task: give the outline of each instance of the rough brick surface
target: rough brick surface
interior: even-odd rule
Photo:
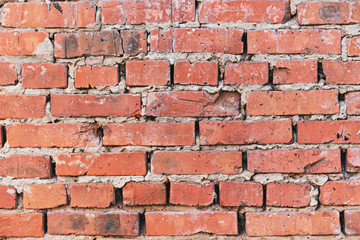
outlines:
[[[0,239],[26,238],[46,240],[71,239],[76,240],[118,238],[145,239],[265,239],[356,239],[360,234],[360,187],[360,41],[360,1],[356,0],[34,0],[0,0]]]

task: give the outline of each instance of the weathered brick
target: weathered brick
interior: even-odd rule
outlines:
[[[303,184],[281,183],[268,183],[266,186],[266,206],[289,207],[304,207],[309,206],[311,199],[310,192],[311,188],[311,184]]]
[[[85,116],[101,116],[105,117],[112,116],[135,116],[139,117],[141,113],[141,96],[139,95],[124,94],[116,95],[105,96],[99,95],[100,96],[92,95],[69,95],[51,95],[51,110],[52,116],[68,117]]]
[[[0,46],[0,56],[10,56],[31,55],[36,56],[51,55],[53,51],[52,43],[50,41],[48,33],[44,32],[0,32],[0,42],[2,43]]]
[[[22,86],[25,88],[67,88],[67,71],[66,66],[61,64],[43,63],[23,63],[22,66]]]
[[[135,55],[141,53],[147,53],[147,36],[146,31],[140,30],[123,30],[122,32],[121,30],[121,35],[124,53],[132,55]]]
[[[311,144],[334,143],[336,144],[341,143],[360,143],[360,137],[358,134],[360,126],[360,121],[352,120],[342,120],[338,121],[299,121],[297,124],[297,128],[298,144]]]
[[[12,209],[16,208],[17,204],[17,198],[16,189],[12,187],[8,186],[0,185],[0,209]]]
[[[187,145],[194,145],[195,141],[195,126],[193,122],[175,123],[167,122],[169,123],[124,123],[104,124],[103,126],[104,132],[103,145],[134,146],[138,145],[147,146],[164,146]]]
[[[46,97],[44,96],[20,95],[0,95],[0,119],[21,119],[36,118],[40,118],[44,117],[45,113]]]
[[[317,83],[318,79],[318,74],[317,61],[313,60],[293,60],[289,61],[277,61],[274,63],[273,76],[273,84],[283,84],[304,83]]]
[[[340,150],[317,150],[256,150],[248,151],[248,169],[250,172],[271,173],[337,173],[341,172],[341,163]]]
[[[3,10],[4,13],[2,23],[6,27],[29,28],[36,28],[40,27],[45,28],[65,28],[86,27],[94,25],[95,21],[95,16],[96,6],[80,2],[76,3],[64,2],[53,3],[47,4],[35,2],[29,2],[27,3],[9,3],[4,5]]]
[[[81,123],[74,124],[70,123],[61,123],[59,124],[43,124],[39,125],[29,124],[15,124],[7,127],[6,136],[10,147],[73,147],[77,146],[81,147],[96,147],[99,143],[99,138],[97,135],[97,125]]]
[[[103,24],[131,24],[154,23],[160,23],[171,22],[171,0],[153,0],[135,1],[112,0],[108,1],[103,1],[102,16],[102,20]]]
[[[196,206],[208,206],[212,204],[214,199],[214,183],[210,182],[195,183],[187,182],[171,182],[170,187],[170,198],[169,203],[177,205]]]
[[[351,56],[356,56],[360,55],[360,37],[355,37],[351,38],[348,38],[347,41],[348,55]]]
[[[225,1],[211,0],[205,0],[200,2],[199,21],[202,23],[235,22],[241,21],[242,22],[269,23],[279,23],[286,22],[290,17],[290,0],[264,0],[260,1],[242,0]]]
[[[315,1],[313,2],[303,2],[297,6],[297,20],[300,25],[309,25],[332,24],[343,24],[358,23],[360,22],[360,18],[358,14],[360,10],[360,3],[358,2],[345,1],[335,2],[330,1],[326,2]]]
[[[360,233],[360,221],[359,223],[360,215],[360,211],[356,210],[345,210],[344,213],[345,227],[345,231],[346,235],[359,235]]]
[[[339,113],[338,91],[326,90],[315,90],[313,91],[276,91],[250,92],[247,96],[247,104],[246,111],[249,116],[255,116],[282,115],[302,115],[325,114],[335,114]]]
[[[122,50],[120,34],[116,31],[102,31],[100,32],[87,32],[67,33],[55,34],[55,56],[59,58],[71,58],[85,56],[118,56],[123,53]]]
[[[70,184],[70,200],[71,198],[70,207],[91,208],[106,208],[110,206],[114,201],[114,189],[113,185],[109,184]]]
[[[356,205],[360,205],[360,181],[333,181],[335,182],[330,181],[325,183],[320,189],[320,196],[319,198],[322,205],[343,205],[347,206]]]
[[[346,163],[346,171],[349,172],[360,172],[360,149],[356,148],[351,148],[347,150]]]
[[[276,53],[299,54],[313,54],[317,53],[322,54],[341,54],[341,32],[338,30],[280,30],[276,31],[272,30],[260,30],[258,31],[250,31],[247,33],[248,49],[248,53],[252,54],[259,53]]]
[[[90,235],[113,236],[139,236],[139,213],[130,213],[108,212],[104,213],[98,212],[51,212],[47,214],[48,234],[57,235],[67,235],[71,234],[82,235]]]
[[[190,235],[201,232],[206,233],[210,233],[220,235],[238,235],[237,220],[237,212],[145,212],[146,230],[146,234],[150,236],[158,236],[163,235],[165,236]]]
[[[200,121],[200,145],[211,145],[234,144],[262,144],[285,143],[292,143],[292,128],[290,120],[269,121],[265,120],[266,121],[256,121],[252,122],[244,121]]]
[[[336,235],[341,233],[340,227],[339,212],[335,211],[314,211],[312,212],[276,212],[254,213],[246,213],[246,233],[250,236],[292,236],[297,235],[301,236],[310,235]]]
[[[43,237],[44,233],[44,217],[42,213],[4,213],[0,215],[0,236],[5,237]]]
[[[351,92],[346,94],[345,95],[345,101],[347,112],[350,115],[359,115],[360,113],[360,94],[357,92]]]
[[[360,71],[358,70],[360,67],[360,61],[339,62],[337,61],[325,61],[321,64],[323,65],[323,70],[326,77],[326,83],[331,84],[360,84]]]
[[[152,172],[156,174],[192,174],[196,175],[207,174],[238,174],[242,172],[242,152],[223,152],[207,151],[203,152],[183,151],[184,152],[178,151],[172,152],[162,151],[158,151],[153,154],[151,162],[152,168]]]
[[[261,207],[263,204],[263,187],[261,184],[253,182],[220,182],[219,190],[220,192],[220,206],[254,206]]]
[[[0,159],[0,177],[9,177],[17,179],[20,178],[35,178],[46,179],[51,177],[51,166],[50,157],[46,156],[37,156],[17,155],[13,155],[8,158],[4,158]]]
[[[269,71],[267,63],[249,62],[242,62],[238,63],[230,63],[226,64],[225,68],[225,72],[224,83],[233,85],[238,84],[245,84],[249,85],[258,84],[266,84],[268,81]]]
[[[184,117],[188,116],[193,117],[224,116],[235,116],[239,114],[240,102],[240,94],[236,92],[223,92],[212,94],[202,91],[195,92],[193,91],[180,91],[176,92],[160,92],[148,93],[147,98],[146,116],[165,116]]]
[[[83,153],[61,154],[57,154],[58,161],[56,161],[56,171],[58,176],[80,176],[84,175],[93,176],[127,176],[140,175],[144,176],[147,170],[146,167],[146,157],[145,153],[137,152],[133,152],[129,153],[125,152],[119,153]]]
[[[128,182],[123,188],[123,204],[126,205],[165,205],[167,201],[166,198],[166,187],[164,183],[156,182]]]
[[[118,67],[96,66],[82,66],[77,69],[75,73],[75,87],[78,88],[88,88],[110,86],[118,85],[119,81]]]
[[[152,29],[150,35],[150,47],[151,51],[157,51],[168,52],[172,52],[173,48],[172,49],[173,31],[174,33],[173,28],[166,29],[162,29],[158,28],[156,29]]]
[[[197,0],[172,0],[172,21],[174,22],[178,22],[195,21],[195,1]]]
[[[243,46],[242,37],[244,32],[242,30],[234,29],[201,29],[179,28],[174,28],[174,52],[203,52],[222,53],[239,54],[243,53]]]
[[[130,61],[126,62],[126,84],[130,86],[137,86],[158,85],[166,85],[170,80],[170,67],[169,62],[165,60],[153,61]]]
[[[66,192],[65,185],[61,184],[45,184],[41,185],[25,185],[24,188],[23,198],[24,204],[24,208],[29,209],[42,209],[53,208],[67,204],[67,196]]]
[[[174,68],[174,83],[186,84],[203,85],[210,85],[215,86],[218,82],[218,62],[195,62],[191,64],[187,61],[180,61],[175,63]]]
[[[13,85],[16,83],[17,79],[17,73],[15,68],[15,64],[8,62],[0,62],[0,86]]]

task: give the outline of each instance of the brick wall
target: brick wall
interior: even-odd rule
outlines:
[[[95,0],[50,2],[37,0],[17,1],[0,0],[0,141],[0,238],[88,239],[115,238],[156,239],[282,239],[343,239],[360,234],[360,92],[360,1],[257,0]]]

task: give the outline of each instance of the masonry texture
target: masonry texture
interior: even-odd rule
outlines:
[[[76,1],[0,0],[0,239],[73,239],[77,240],[114,239],[180,239],[360,239],[360,1],[272,0],[87,0]]]

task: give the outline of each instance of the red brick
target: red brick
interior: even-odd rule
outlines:
[[[205,0],[200,3],[199,18],[200,23],[207,23],[230,22],[237,22],[239,21],[244,22],[267,23],[279,23],[286,22],[290,17],[290,0],[265,0],[259,1],[239,0],[227,1],[209,0]]]
[[[246,213],[246,233],[250,236],[292,236],[297,235],[301,236],[310,235],[336,235],[341,233],[340,227],[339,212],[335,211],[314,211],[312,212],[280,212],[250,213]]]
[[[331,84],[360,84],[360,71],[358,70],[360,67],[360,61],[339,62],[335,61],[325,61],[321,64],[323,65],[323,70],[326,77],[326,83]]]
[[[122,32],[121,30],[121,35],[123,46],[124,53],[132,55],[135,55],[141,53],[147,53],[147,36],[146,31],[140,30],[123,30]]]
[[[24,191],[23,195],[24,207],[26,209],[42,209],[53,208],[67,204],[67,196],[66,192],[65,185],[61,184],[45,184],[43,185],[24,185]]]
[[[360,211],[356,210],[346,210],[345,212],[344,210],[345,230],[346,235],[359,235],[360,233],[360,221],[359,223],[360,215]]]
[[[249,62],[241,62],[239,63],[230,63],[226,64],[225,68],[225,72],[224,83],[227,84],[247,84],[251,85],[256,84],[267,84],[268,80],[269,71],[267,63]]]
[[[352,120],[343,120],[339,121],[311,121],[299,122],[297,123],[298,141],[299,144],[310,144],[333,143],[337,144],[340,143],[360,143],[360,137],[358,134],[360,127],[360,121]]]
[[[347,39],[348,55],[351,56],[356,56],[360,55],[360,37],[355,37]]]
[[[0,236],[5,237],[43,237],[44,233],[44,217],[42,213],[11,213],[5,214],[0,214]]]
[[[195,21],[195,0],[173,0],[172,3],[172,21],[174,22],[178,22]]]
[[[352,115],[359,115],[360,113],[360,94],[357,92],[352,92],[345,94],[345,101],[347,112],[347,114]]]
[[[247,115],[252,116],[291,115],[302,115],[325,114],[335,114],[339,113],[338,91],[333,90],[316,90],[314,91],[278,91],[250,92],[247,96],[247,108],[246,106]]]
[[[126,205],[165,205],[167,201],[166,198],[166,187],[164,183],[148,182],[128,182],[123,188],[123,204]]]
[[[94,147],[99,145],[99,138],[97,135],[97,125],[82,123],[75,124],[69,123],[61,123],[59,124],[44,124],[40,125],[28,124],[15,124],[7,127],[7,139],[10,147],[76,147],[74,146],[83,147]]]
[[[278,30],[277,32],[272,30],[261,30],[259,31],[250,31],[247,33],[248,51],[249,54],[262,53],[273,53],[304,54],[313,54],[317,53],[322,54],[341,54],[341,32],[338,30]]]
[[[113,116],[135,116],[139,117],[141,114],[141,96],[139,95],[124,94],[116,95],[105,96],[101,95],[98,96],[94,95],[69,95],[51,95],[51,110],[52,116],[68,117],[85,116],[100,116],[104,117]]]
[[[24,63],[22,66],[22,86],[25,88],[67,88],[67,71],[66,66],[61,64],[43,63]]]
[[[156,174],[196,174],[194,175],[203,174],[238,174],[242,172],[242,152],[219,152],[207,151],[203,152],[189,151],[184,151],[182,152],[178,151],[172,152],[160,151],[154,153],[151,161],[152,167],[152,172]]]
[[[343,205],[347,206],[356,205],[360,205],[360,181],[336,181],[334,182],[328,182],[320,188],[320,196],[319,198],[322,205],[332,205],[339,206]]]
[[[157,51],[168,52],[172,52],[172,46],[173,32],[173,28],[166,29],[162,29],[158,28],[156,29],[152,29],[150,35],[150,45],[151,51]]]
[[[277,61],[274,63],[273,76],[273,84],[283,84],[304,83],[317,83],[318,79],[317,73],[318,69],[317,68],[317,60],[292,60],[290,61]]]
[[[134,1],[113,0],[109,1],[104,1],[102,11],[102,24],[131,24],[154,23],[160,23],[171,22],[171,13],[172,15],[171,6],[171,0],[154,0]]]
[[[104,124],[103,126],[104,132],[103,145],[134,146],[138,145],[145,146],[164,146],[187,145],[195,145],[195,127],[193,122],[175,123],[167,122],[169,123],[132,123]]]
[[[237,212],[145,212],[146,230],[146,234],[150,236],[158,236],[163,235],[167,236],[178,235],[190,235],[198,233],[210,233],[220,235],[238,235],[237,218]]]
[[[21,119],[36,118],[40,118],[44,117],[45,113],[46,97],[44,96],[19,95],[0,95],[0,119]]]
[[[90,235],[113,236],[139,236],[139,213],[130,213],[108,212],[104,213],[98,212],[52,212],[47,214],[48,234],[55,235],[68,235],[72,234],[81,235]]]
[[[48,33],[44,32],[0,32],[0,42],[2,43],[0,46],[0,56],[10,56],[31,55],[35,55],[52,54],[52,45],[49,38]]]
[[[85,56],[118,56],[122,54],[122,50],[120,34],[116,31],[102,31],[100,32],[85,32],[69,33],[55,34],[55,56],[59,58],[71,58]]]
[[[51,177],[51,166],[50,157],[46,156],[35,156],[17,155],[13,155],[7,158],[0,159],[0,177],[9,177],[17,179],[18,178],[35,178],[46,179]]]
[[[64,27],[65,28],[86,27],[95,24],[95,16],[96,6],[81,2],[79,3],[74,3],[62,2],[46,4],[34,2],[31,3],[9,3],[4,5],[3,10],[4,13],[2,22],[4,27],[29,28],[60,28]]]
[[[351,148],[347,150],[346,163],[346,171],[349,172],[360,172],[360,149],[356,148]]]
[[[253,150],[248,152],[248,169],[250,172],[269,173],[337,173],[341,172],[341,163],[340,150],[317,150]]]
[[[216,86],[218,82],[218,62],[195,62],[191,64],[187,61],[180,61],[175,63],[174,68],[174,83],[186,84],[203,85],[209,85]]]
[[[118,67],[96,66],[82,66],[77,69],[75,73],[75,87],[78,88],[91,88],[99,86],[101,87],[108,86],[113,86],[118,84],[119,80]]]
[[[270,183],[266,185],[266,206],[289,207],[302,207],[309,206],[311,199],[310,195],[311,185],[309,184],[303,184],[281,183]]]
[[[224,116],[235,116],[239,114],[240,102],[240,94],[236,92],[223,92],[212,94],[202,91],[195,92],[193,91],[180,91],[176,92],[155,92],[147,94],[147,99],[146,116],[165,116],[184,117],[188,116],[193,117]]]
[[[154,61],[148,60],[150,61],[130,61],[126,62],[126,84],[130,86],[137,86],[158,85],[166,85],[170,80],[170,67],[169,62],[165,60]]]
[[[14,188],[13,187],[0,185],[0,209],[12,209],[16,208],[17,202],[17,198],[16,189]]]
[[[85,175],[92,176],[127,176],[138,175],[143,176],[147,173],[146,164],[146,157],[145,153],[137,152],[133,152],[129,153],[125,152],[119,153],[83,153],[61,154],[57,154],[58,161],[56,161],[56,171],[58,176],[81,176]]]
[[[71,201],[70,205],[71,207],[90,208],[106,208],[110,206],[114,201],[114,189],[113,185],[109,184],[70,184],[70,197]]]
[[[360,10],[360,3],[358,2],[345,1],[337,2],[316,2],[306,2],[302,3],[297,6],[297,20],[300,25],[308,25],[331,24],[343,24],[358,23],[360,22],[360,18],[358,14]]]
[[[263,187],[261,184],[253,182],[220,182],[220,206],[254,206],[261,207],[263,204]]]
[[[202,29],[180,28],[176,28],[174,31],[174,51],[179,52],[203,52],[222,53],[239,54],[243,53],[243,46],[242,37],[244,32],[242,30],[234,29]]]
[[[12,85],[16,84],[17,78],[17,73],[15,68],[15,64],[8,62],[0,62],[0,86]]]
[[[244,121],[200,121],[200,145],[205,145],[237,144],[243,145],[244,144],[263,144],[286,143],[292,143],[292,128],[290,120],[284,120],[274,121],[268,120],[270,121],[256,121],[252,122]]]
[[[170,198],[169,203],[177,205],[196,206],[208,206],[213,203],[214,195],[214,184],[211,182],[196,183],[186,182],[171,182],[170,187]]]

